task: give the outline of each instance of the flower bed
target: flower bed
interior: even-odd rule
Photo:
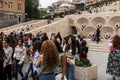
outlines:
[[[90,61],[88,59],[84,62],[86,63],[80,61],[79,60],[76,64],[75,72],[76,78],[78,80],[92,80],[97,78],[97,66],[95,65],[91,65]],[[83,65],[83,63],[84,63],[84,64]],[[85,64],[86,64],[86,65],[85,66]],[[78,65],[79,65],[79,66],[78,67]],[[81,68],[81,66],[82,66],[82,67]]]

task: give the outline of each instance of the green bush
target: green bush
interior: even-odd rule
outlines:
[[[81,67],[89,67],[93,65],[91,63],[90,60],[86,59],[79,59],[81,60],[76,59],[75,61],[75,65]]]

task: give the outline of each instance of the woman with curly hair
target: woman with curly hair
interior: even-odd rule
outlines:
[[[113,80],[115,80],[116,77],[120,77],[120,36],[119,35],[115,35],[112,40],[112,44],[114,48],[114,50],[112,51],[110,51],[108,59],[108,61],[106,73],[111,74],[109,75],[113,76]]]
[[[49,40],[45,41],[44,41],[41,48],[41,55],[39,57],[37,63],[36,61],[36,65],[37,67],[41,66],[41,72],[39,78],[39,80],[55,80],[55,78],[54,69],[58,66],[59,62],[59,60],[57,48],[53,41]]]

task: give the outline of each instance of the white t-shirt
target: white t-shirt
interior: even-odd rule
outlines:
[[[75,64],[75,56],[73,59],[67,58],[68,63],[69,61],[73,64]],[[68,53],[66,54],[72,55],[72,49],[68,50]]]
[[[9,62],[6,64],[12,64],[12,57],[13,49],[10,47],[6,48],[3,48],[5,53],[6,57],[10,58]]]
[[[37,68],[36,65],[35,65],[40,55],[41,54],[37,51],[36,51],[33,58],[33,72],[37,71],[38,75],[40,72],[40,68]]]

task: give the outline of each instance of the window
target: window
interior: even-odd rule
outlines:
[[[21,4],[18,4],[18,10],[21,10]]]
[[[13,20],[14,19],[14,15],[9,15],[9,19]]]
[[[11,2],[9,2],[8,7],[9,9],[13,9],[13,3]]]
[[[0,2],[0,8],[4,7],[3,6],[3,2],[1,0]]]

